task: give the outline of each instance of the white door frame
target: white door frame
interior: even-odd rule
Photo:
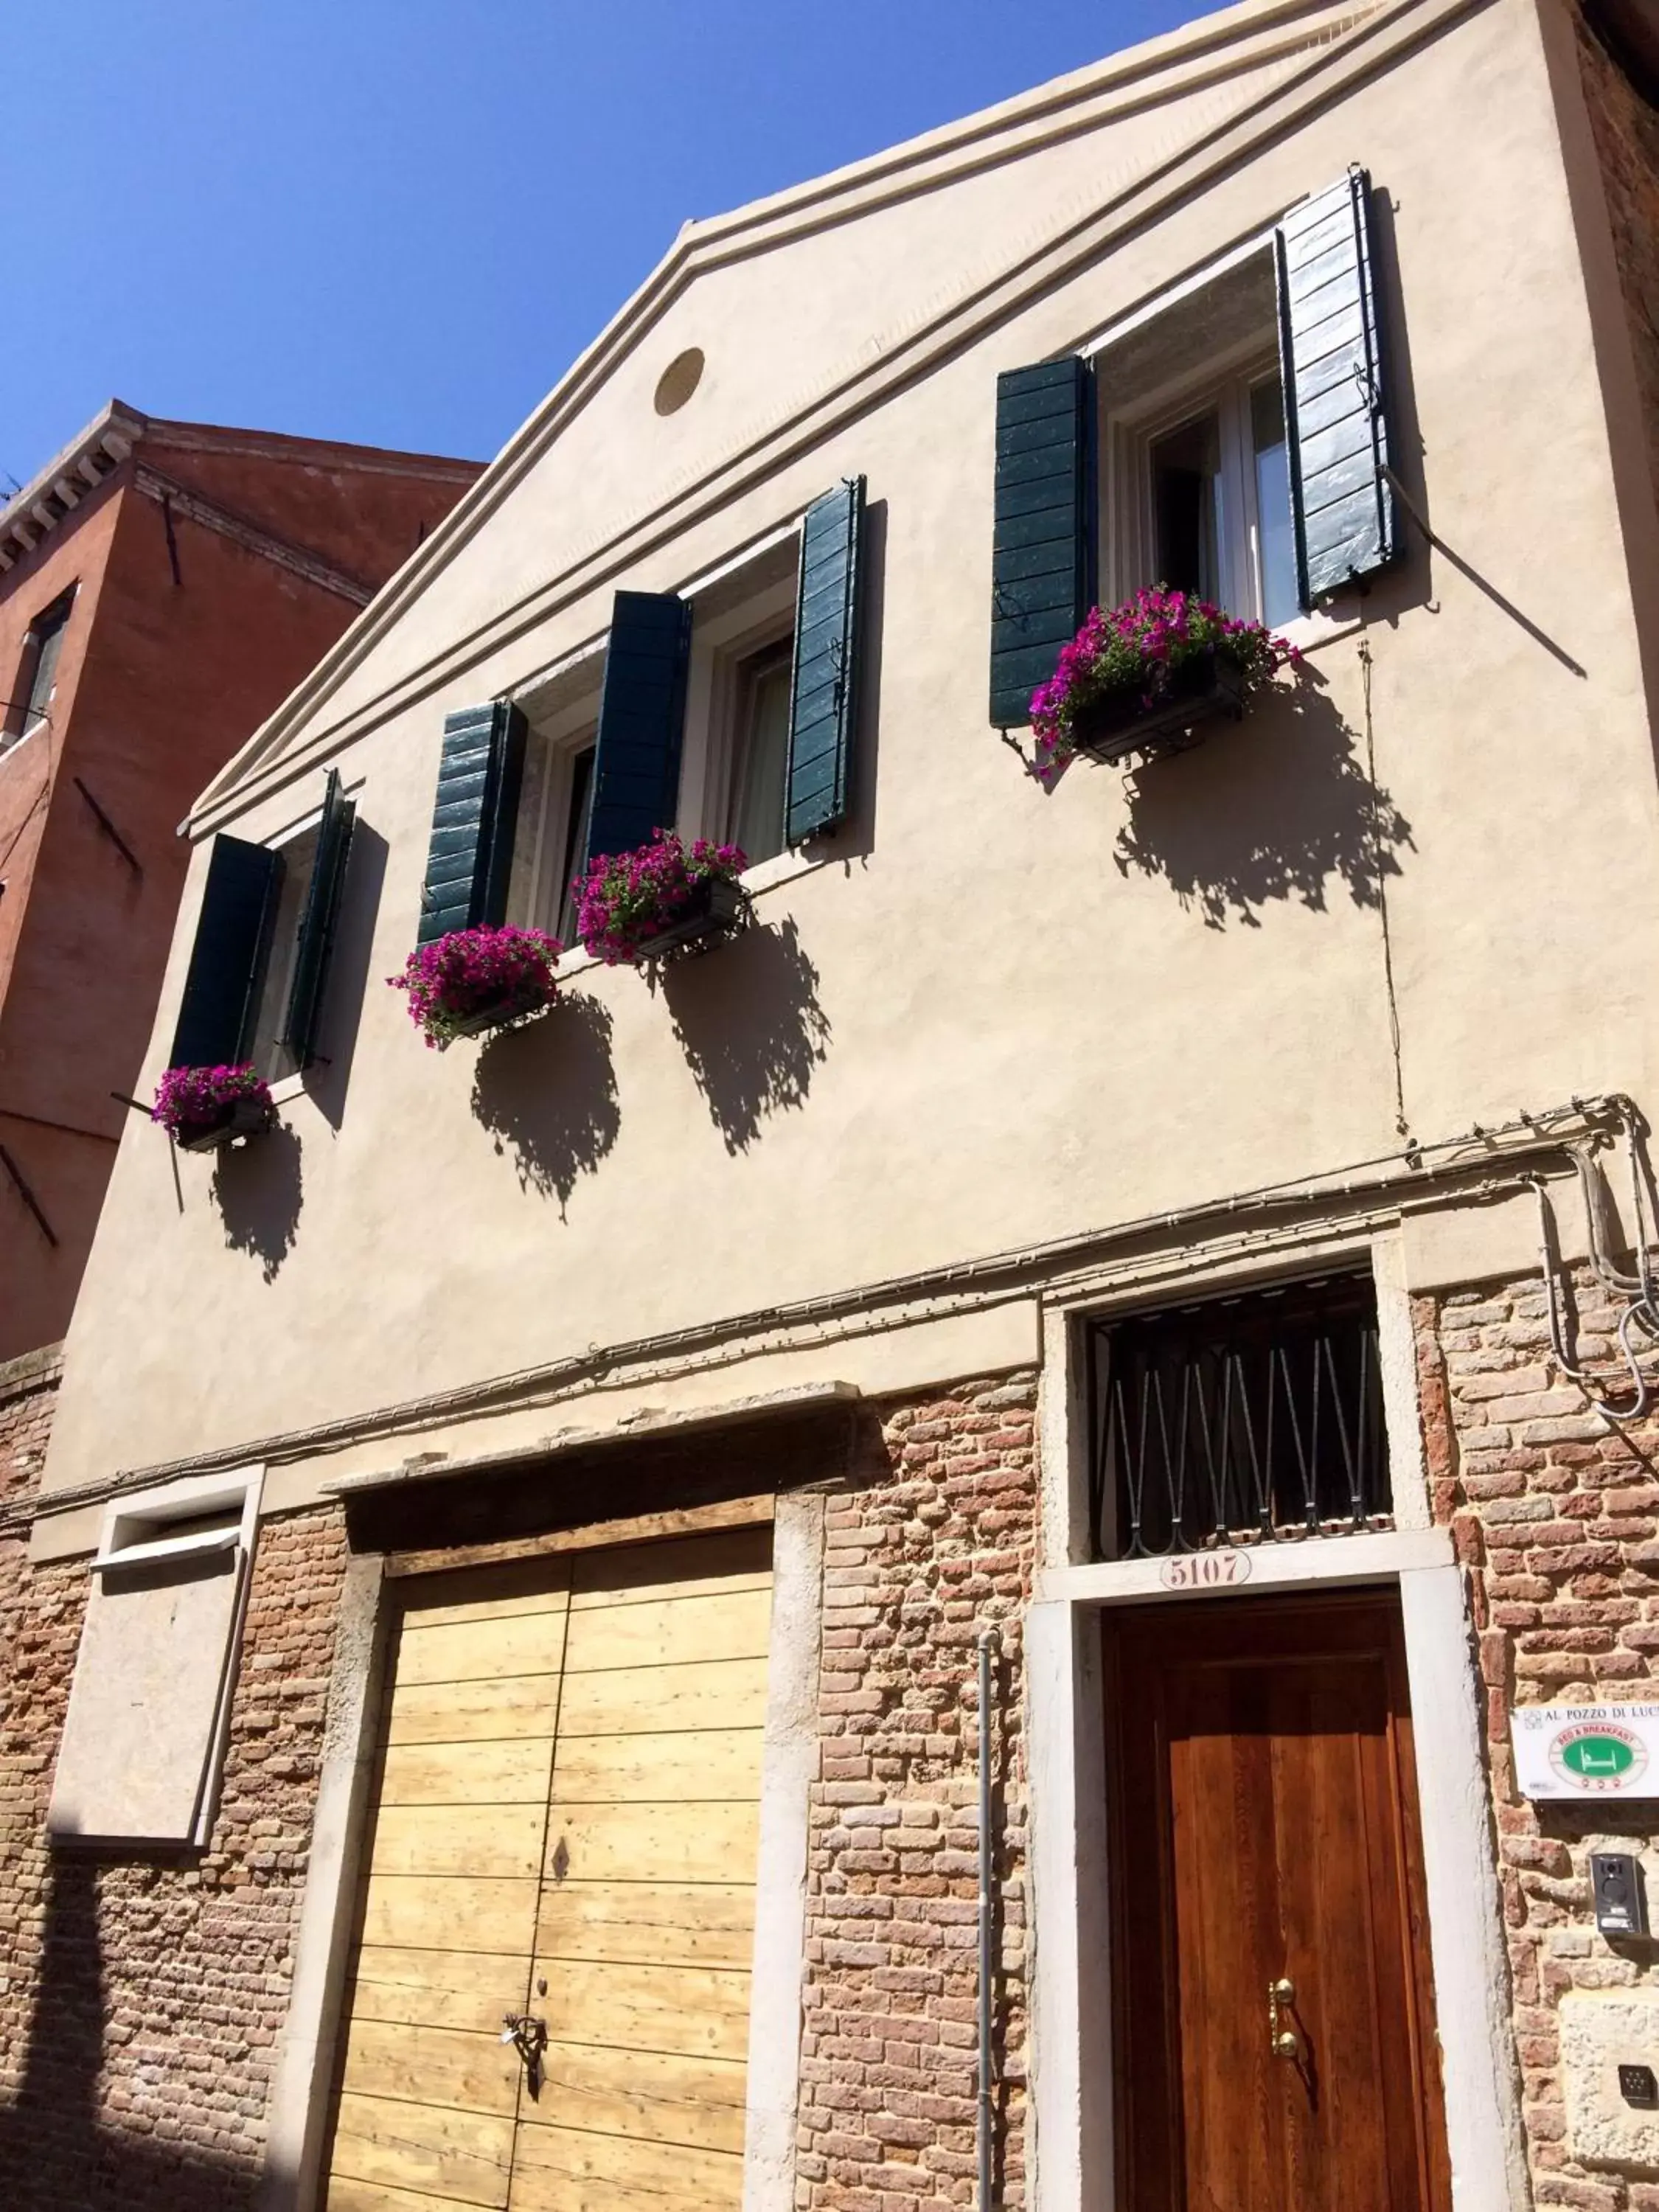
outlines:
[[[1231,1595],[1392,1585],[1400,1592],[1410,1693],[1454,2212],[1522,2212],[1531,2203],[1521,2126],[1510,2003],[1471,1622],[1449,1530],[1430,1525],[1406,1292],[1397,1279],[1397,1247],[1381,1240],[1371,1255],[1376,1286],[1384,1401],[1395,1504],[1396,1529],[1251,1548],[1249,1579],[1237,1589],[1197,1590],[1178,1601],[1224,1605]],[[1044,1545],[1025,1627],[1034,1953],[1032,2000],[1033,2212],[1115,2212],[1116,2203],[1103,1673],[1099,1614],[1106,1606],[1171,1601],[1157,1560],[1085,1565],[1086,1459],[1066,1313],[1054,1312],[1044,1329]]]

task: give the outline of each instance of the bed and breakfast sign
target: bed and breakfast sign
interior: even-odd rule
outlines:
[[[1534,1799],[1572,1800],[1648,1799],[1659,1796],[1659,1702],[1524,1706],[1511,1711],[1511,1734],[1517,1785],[1522,1795]]]

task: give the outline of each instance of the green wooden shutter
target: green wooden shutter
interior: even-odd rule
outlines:
[[[676,822],[691,620],[691,605],[676,595],[619,591],[615,596],[600,705],[587,844],[587,858],[629,851],[648,842],[658,829],[672,830]]]
[[[1398,553],[1395,501],[1386,472],[1389,456],[1368,174],[1356,167],[1344,179],[1291,212],[1279,228],[1276,240],[1281,365],[1300,594],[1304,607],[1385,567]]]
[[[792,846],[842,821],[848,811],[850,758],[857,703],[860,554],[866,483],[860,477],[848,479],[811,506],[803,522],[796,614],[787,793],[786,841]]]
[[[338,769],[329,769],[312,874],[298,929],[291,985],[279,1042],[302,1068],[314,1060],[327,969],[334,938],[355,818],[355,805],[343,796]]]
[[[505,915],[526,744],[525,716],[511,702],[498,700],[447,716],[417,939],[423,945],[459,929],[501,924]]]
[[[282,855],[271,848],[222,835],[214,840],[198,926],[168,1065],[194,1067],[240,1063],[249,1052],[271,927],[283,874]]]
[[[1091,423],[1093,379],[1089,363],[1071,356],[1001,374],[997,388],[990,721],[1004,729],[1028,725],[1031,692],[1054,673],[1060,649],[1074,636],[1088,613],[1092,584]]]

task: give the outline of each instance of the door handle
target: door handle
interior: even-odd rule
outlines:
[[[1294,2027],[1281,2025],[1281,2008],[1293,2008],[1296,1994],[1294,1984],[1289,1978],[1280,1978],[1269,1983],[1267,1990],[1269,2045],[1272,2056],[1291,2062],[1302,2056],[1302,2039]]]
[[[548,2030],[545,2020],[535,2015],[506,2014],[501,2043],[514,2045],[524,2065],[527,2087],[532,2100],[538,2100],[543,2072],[543,2061],[548,2041]]]

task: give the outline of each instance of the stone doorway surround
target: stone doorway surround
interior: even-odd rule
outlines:
[[[1454,2212],[1525,2212],[1530,2203],[1513,2053],[1513,2027],[1469,1609],[1450,1532],[1432,1523],[1418,1407],[1409,1299],[1399,1279],[1398,1246],[1382,1238],[1369,1251],[1376,1287],[1384,1407],[1393,1474],[1395,1527],[1392,1530],[1250,1547],[1248,1594],[1395,1585],[1400,1594],[1414,1727],[1433,1977],[1443,2070]],[[1086,1446],[1079,1381],[1071,1353],[1073,1314],[1100,1310],[1099,1302],[1045,1310],[1041,1413],[1043,1553],[1026,1620],[1034,1929],[1032,2062],[1035,2147],[1031,2212],[1116,2212],[1112,2021],[1100,1613],[1105,1607],[1170,1601],[1157,1559],[1085,1565]],[[1225,1605],[1228,1588],[1194,1589],[1188,1602]]]

